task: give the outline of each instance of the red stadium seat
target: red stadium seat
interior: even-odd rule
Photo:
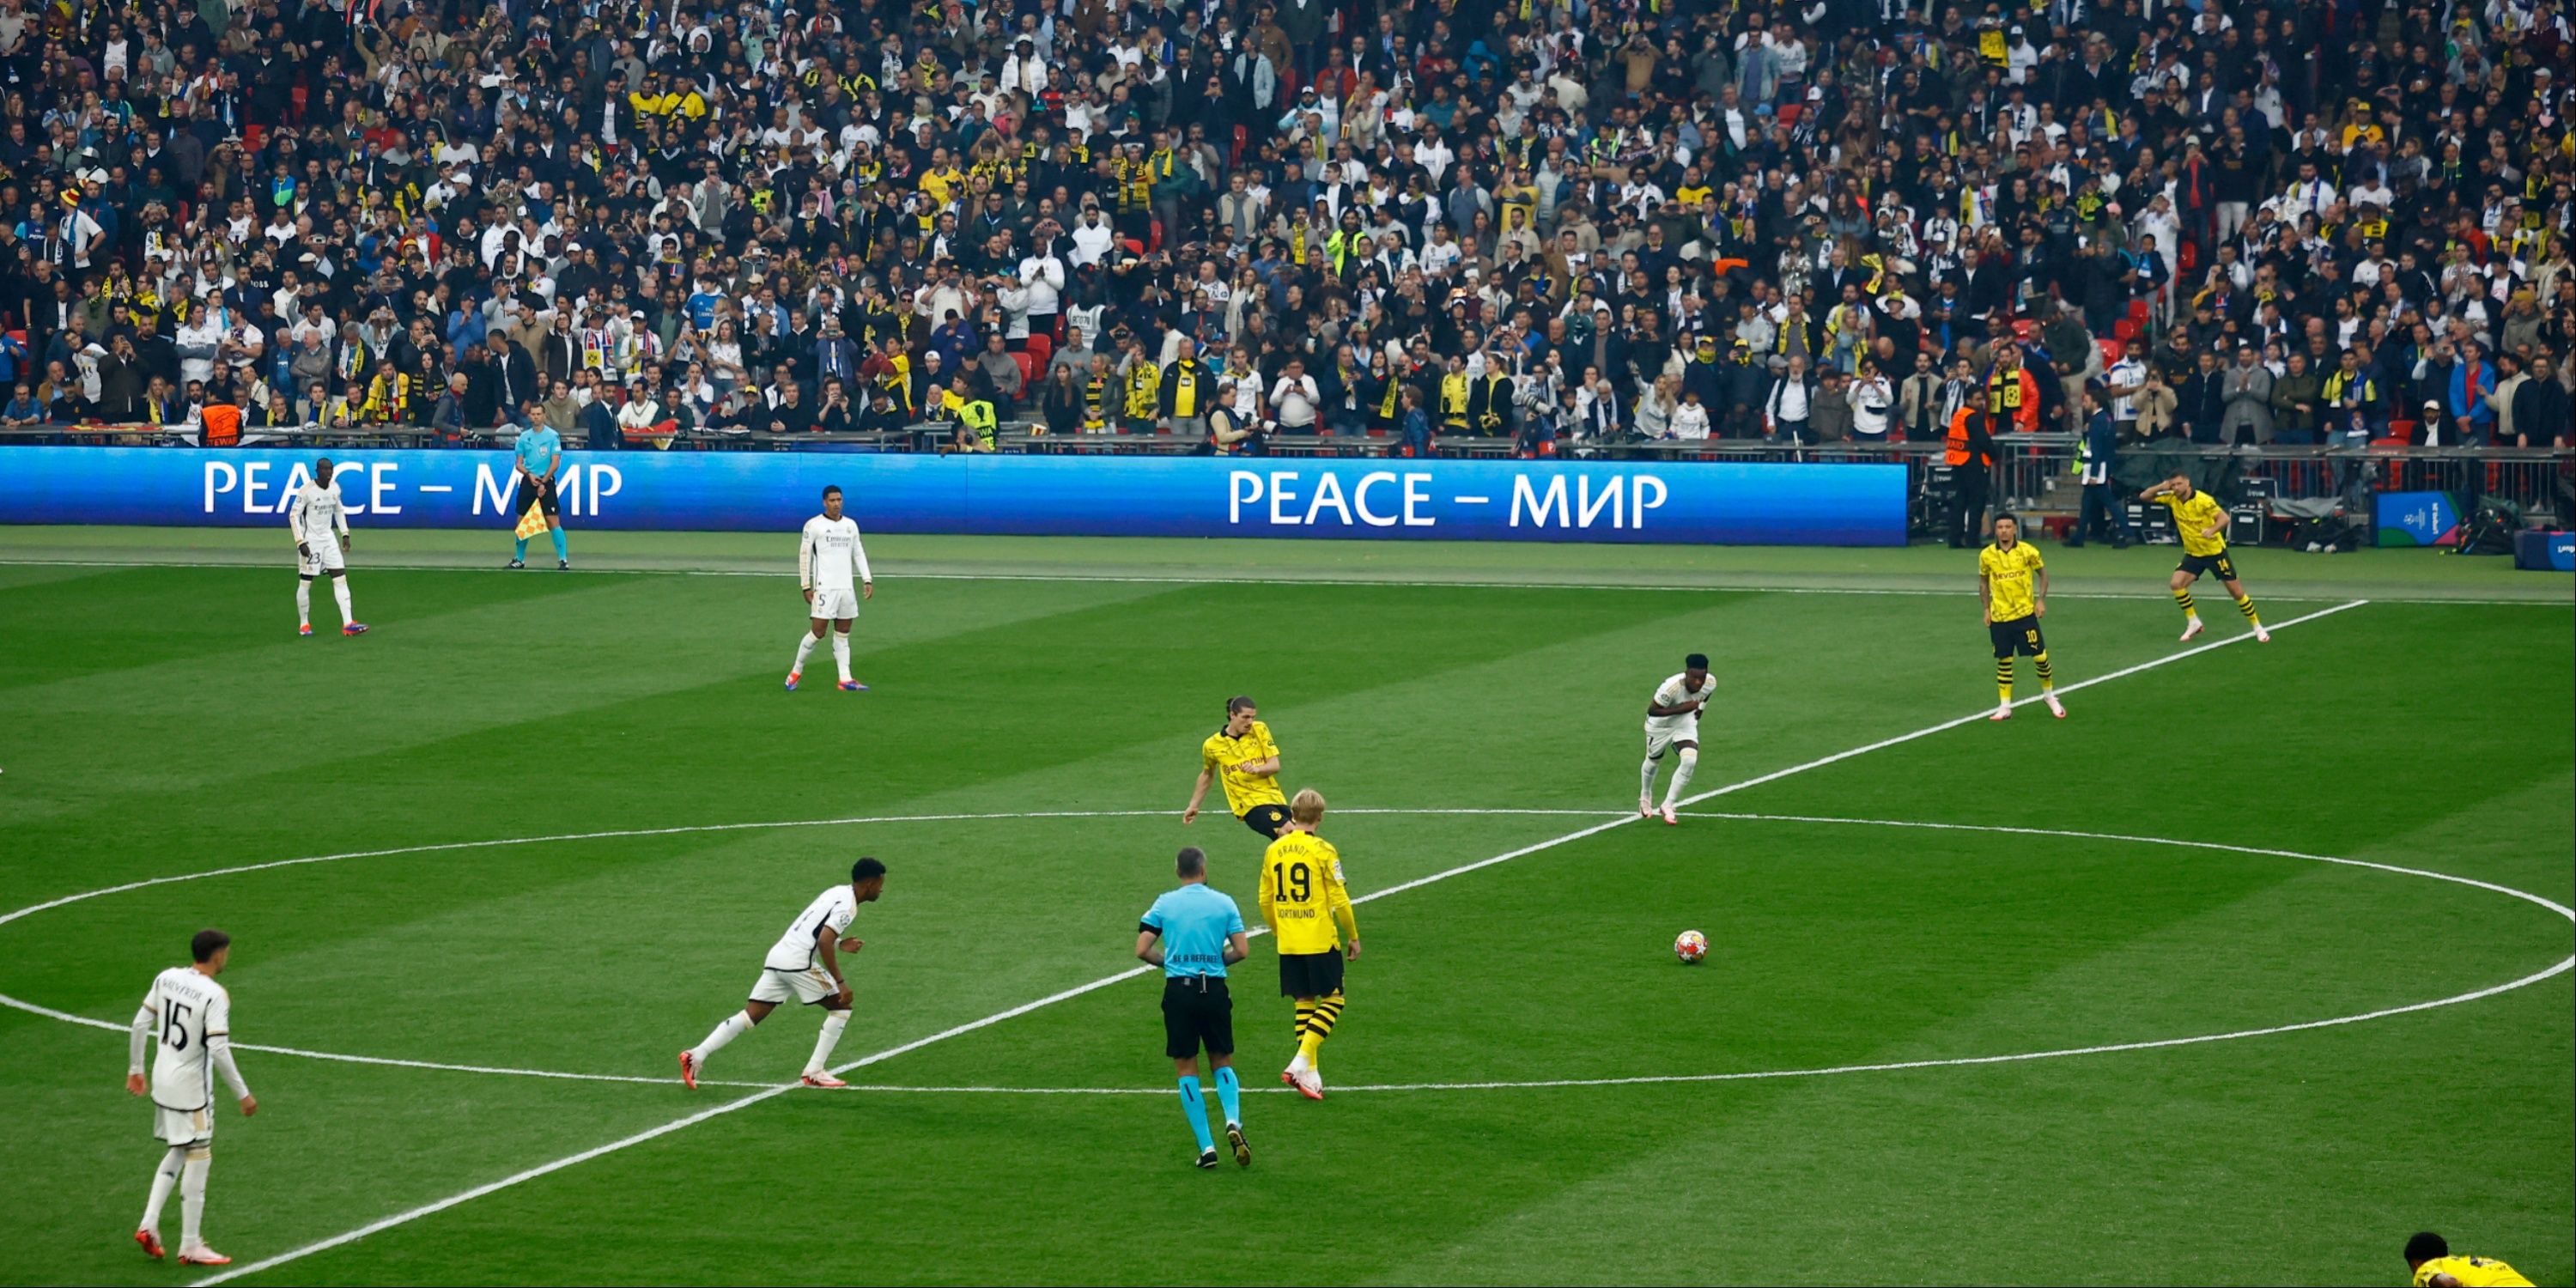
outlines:
[[[1026,351],[1041,373],[1045,370],[1051,359],[1054,342],[1053,336],[1033,330],[1027,340]]]
[[[297,85],[290,89],[290,120],[300,125],[305,117],[309,102],[309,87]]]
[[[2114,322],[2113,337],[2117,342],[2124,344],[2138,335],[2140,326],[2139,322],[2130,317],[2124,317]]]
[[[1164,229],[1160,219],[1149,220],[1149,239],[1147,245],[1148,253],[1158,251],[1162,246],[1164,239]]]
[[[1120,243],[1128,252],[1141,256],[1146,253],[1146,244],[1134,238],[1121,238]]]
[[[2144,326],[2151,317],[2151,307],[2148,300],[2142,298],[2132,300],[2127,311],[2127,318],[2140,326]]]
[[[2186,238],[2181,244],[2178,254],[2178,263],[2180,271],[2186,274],[2192,273],[2198,266],[2198,256],[2196,243]]]
[[[2126,336],[2101,340],[2097,342],[2101,352],[2105,368],[2119,361],[2124,351],[2124,343]]]
[[[1013,360],[1020,370],[1023,378],[1024,391],[1036,388],[1039,370],[1031,354],[1025,351],[1011,353]]]

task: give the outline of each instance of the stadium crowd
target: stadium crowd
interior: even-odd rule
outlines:
[[[1376,434],[1399,452],[1466,435],[1508,439],[1533,456],[1575,439],[1940,439],[1954,407],[1986,404],[2017,361],[2038,400],[2011,428],[2077,428],[2088,380],[2125,436],[2195,441],[2565,443],[2571,426],[2576,43],[2563,0],[2039,0],[1789,0],[1030,0],[717,4],[704,0],[0,0],[0,272],[0,423],[195,423],[214,444],[266,426],[419,425],[458,441],[541,421],[594,448],[736,433],[864,430],[954,420],[953,447],[987,451],[1012,419],[1058,434],[1162,432],[1245,453],[1274,433]]]

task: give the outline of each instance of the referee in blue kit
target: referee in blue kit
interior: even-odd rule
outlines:
[[[1212,1067],[1229,1142],[1239,1166],[1250,1167],[1251,1153],[1241,1125],[1239,1084],[1231,1065],[1234,1047],[1227,967],[1248,957],[1246,927],[1234,899],[1206,885],[1205,854],[1194,846],[1179,850],[1176,865],[1180,886],[1160,896],[1140,920],[1136,957],[1165,971],[1162,1005],[1167,1038],[1166,1053],[1175,1063],[1181,1099],[1199,1150],[1195,1165],[1204,1169],[1218,1166],[1198,1073],[1198,1055],[1203,1045]]]

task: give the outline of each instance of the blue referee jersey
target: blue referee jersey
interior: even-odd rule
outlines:
[[[1140,928],[1160,934],[1164,955],[1164,971],[1167,978],[1203,976],[1222,979],[1228,974],[1222,951],[1230,937],[1246,931],[1237,903],[1229,896],[1203,883],[1186,884],[1160,896],[1140,921]]]

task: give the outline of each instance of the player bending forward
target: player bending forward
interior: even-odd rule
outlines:
[[[2411,1236],[2403,1254],[2410,1269],[2413,1288],[2529,1288],[2532,1282],[2506,1263],[2487,1257],[2452,1254],[2446,1241],[2440,1234],[2427,1231]]]
[[[825,889],[795,920],[771,948],[744,1009],[720,1022],[699,1045],[679,1053],[682,1082],[693,1091],[706,1059],[765,1019],[780,1003],[820,1004],[826,1010],[820,1034],[800,1080],[805,1086],[837,1089],[847,1085],[828,1071],[829,1058],[848,1022],[853,993],[840,969],[839,954],[860,952],[863,940],[840,936],[854,920],[859,905],[878,901],[885,882],[886,866],[870,856],[854,863],[849,884]]]
[[[1344,963],[1361,955],[1360,937],[1336,847],[1316,834],[1327,805],[1313,789],[1303,789],[1292,799],[1284,832],[1265,852],[1259,886],[1259,905],[1278,947],[1281,994],[1294,999],[1298,1050],[1281,1078],[1309,1099],[1323,1099],[1319,1052],[1344,1010]]]
[[[344,557],[351,544],[345,508],[334,478],[334,463],[327,457],[316,461],[311,479],[296,493],[289,508],[289,522],[299,556],[299,580],[296,593],[300,637],[312,635],[310,616],[311,584],[316,576],[328,572],[346,637],[365,633],[370,627],[354,619]]]
[[[2187,642],[2205,630],[2190,588],[2204,573],[2216,572],[2258,641],[2268,643],[2269,635],[2259,619],[2253,601],[2245,593],[2230,556],[2224,534],[2229,521],[2226,513],[2210,495],[2196,490],[2187,475],[2177,475],[2141,493],[2141,501],[2161,502],[2171,510],[2173,521],[2186,553],[2168,582],[2173,596],[2187,623],[2179,639]]]
[[[1685,671],[1667,679],[1655,690],[1645,714],[1646,756],[1641,765],[1640,817],[1655,817],[1654,788],[1660,762],[1668,749],[1678,749],[1678,759],[1659,814],[1666,825],[1678,825],[1676,811],[1698,762],[1698,716],[1715,689],[1706,655],[1693,652],[1685,658]]]
[[[2063,720],[2067,714],[2054,692],[2053,668],[2041,629],[2048,576],[2038,550],[2019,540],[2018,520],[2010,514],[1999,514],[1992,520],[1995,539],[1979,556],[1979,594],[1995,658],[1999,705],[1989,719],[1999,721],[2011,718],[2016,654],[2031,656],[2046,704],[2054,716]]]
[[[784,689],[796,691],[811,650],[830,631],[841,691],[866,691],[867,686],[852,678],[850,633],[861,599],[873,599],[872,575],[856,522],[843,514],[843,492],[838,486],[827,486],[822,493],[823,513],[805,524],[800,545],[800,584],[809,607],[810,631],[801,635]]]
[[[131,1024],[127,1091],[138,1096],[149,1094],[155,1104],[156,1136],[168,1147],[156,1172],[135,1241],[156,1261],[165,1255],[159,1232],[161,1215],[174,1183],[182,1193],[182,1234],[178,1259],[182,1264],[226,1265],[231,1259],[204,1244],[202,1222],[213,1131],[213,1080],[219,1071],[245,1117],[258,1109],[236,1065],[229,1043],[229,995],[214,979],[228,964],[230,937],[220,930],[206,929],[192,937],[193,966],[167,968],[157,977]],[[158,1046],[148,1086],[145,1075],[145,1051],[157,1024]]]

